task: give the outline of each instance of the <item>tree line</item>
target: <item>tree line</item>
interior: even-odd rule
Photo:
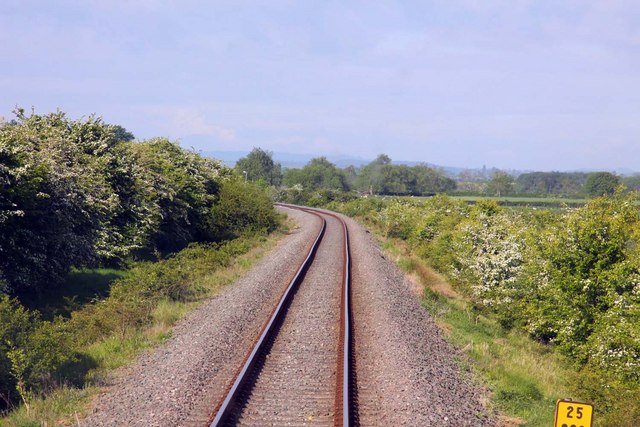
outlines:
[[[259,148],[254,148],[248,155],[240,159],[236,164],[236,169],[250,180],[261,181],[268,185],[278,186],[282,184],[290,188],[296,187],[308,191],[330,190],[343,192],[356,191],[362,193],[384,195],[408,195],[421,196],[450,191],[456,189],[456,182],[439,171],[424,165],[410,166],[393,164],[390,158],[384,154],[379,155],[375,160],[361,168],[350,166],[344,169],[339,168],[325,157],[312,158],[303,168],[290,168],[283,171],[281,165],[273,160],[272,153]]]
[[[427,196],[442,193],[465,193],[473,195],[505,196],[564,197],[594,197],[613,194],[620,185],[624,185],[628,191],[640,191],[640,176],[622,177],[609,172],[528,172],[519,174],[496,169],[486,170],[476,173],[466,170],[449,177],[444,171],[421,164],[413,166],[394,164],[389,156],[382,154],[368,164],[361,167],[350,166],[345,168],[339,168],[325,157],[312,158],[303,168],[285,168],[274,160],[271,152],[255,147],[251,152],[236,163],[236,170],[248,180],[261,182],[270,186],[290,188],[289,195],[303,192],[309,194],[316,192],[355,192],[372,195]]]
[[[26,115],[23,109],[18,109],[14,120],[0,124],[0,289],[5,293],[15,295],[60,285],[72,266],[118,265],[131,258],[146,258],[169,253],[184,248],[191,242],[215,242],[235,237],[248,228],[274,228],[276,221],[269,200],[262,190],[243,182],[234,171],[215,161],[183,149],[177,143],[161,138],[135,142],[132,134],[120,126],[108,124],[94,116],[81,120],[71,120],[62,112]],[[243,209],[243,215],[233,216],[239,209]]]
[[[485,193],[489,195],[505,196],[514,195],[573,197],[596,197],[604,195],[612,195],[621,184],[631,191],[637,191],[640,187],[640,177],[630,177],[622,178],[610,172],[595,172],[591,173],[579,172],[533,172],[523,173],[516,177],[498,169],[487,182],[485,188]]]

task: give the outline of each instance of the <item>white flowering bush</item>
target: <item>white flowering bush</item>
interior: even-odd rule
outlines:
[[[0,212],[0,269],[10,291],[60,282],[70,265],[80,265],[91,261],[95,254],[94,247],[101,225],[119,202],[111,190],[105,176],[100,173],[100,168],[106,160],[102,155],[106,147],[118,143],[112,132],[93,118],[71,124],[62,113],[26,117],[23,111],[17,111],[17,121],[4,123],[0,128]]]
[[[62,112],[29,116],[18,108],[15,121],[0,123],[0,276],[3,280],[2,290],[15,295],[61,284],[71,266],[118,264],[136,254],[167,253],[184,248],[191,242],[219,241],[223,236],[236,235],[244,228],[272,229],[275,219],[272,207],[265,208],[264,197],[254,198],[253,205],[246,199],[260,193],[247,188],[245,193],[233,191],[234,174],[218,162],[183,149],[176,143],[162,137],[134,143],[133,136],[120,127],[106,124],[94,116],[79,120],[71,120]],[[224,203],[227,210],[243,215],[241,221],[229,221],[224,211],[215,207]],[[232,202],[221,200],[221,189],[225,185],[225,192]],[[228,223],[239,228],[221,231]]]
[[[521,274],[523,270],[525,243],[522,227],[509,214],[492,203],[481,203],[475,206],[468,219],[459,224],[453,248],[455,252],[455,263],[453,267],[453,274],[466,283],[477,302],[484,306],[492,308],[498,313],[503,324],[508,325],[516,318],[523,291],[520,285]]]
[[[618,194],[591,200],[583,207],[559,211],[510,209],[502,208],[494,202],[482,201],[472,208],[442,196],[420,202],[404,199],[388,200],[385,207],[376,206],[378,223],[389,236],[404,239],[416,253],[449,277],[458,290],[472,297],[479,309],[493,311],[503,326],[523,328],[532,338],[548,344],[569,357],[580,371],[577,382],[580,395],[597,403],[602,411],[631,419],[640,412],[623,402],[625,398],[637,401],[640,396],[640,212],[635,196]],[[350,207],[351,211],[362,217],[368,216],[361,208]]]
[[[381,210],[378,215],[379,222],[386,233],[388,237],[396,237],[406,240],[412,235],[415,225],[421,214],[421,207],[414,203],[408,200],[399,199],[395,199],[388,203],[387,207]]]
[[[587,343],[590,353],[590,363],[600,370],[608,371],[628,381],[640,382],[640,326],[640,298],[632,301],[620,301],[615,307],[611,309],[600,319],[596,328]]]

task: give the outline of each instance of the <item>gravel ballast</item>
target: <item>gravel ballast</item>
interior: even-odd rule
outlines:
[[[171,339],[156,349],[145,353],[130,367],[119,370],[107,392],[98,397],[92,413],[82,424],[93,426],[148,426],[205,425],[216,403],[222,400],[226,391],[245,356],[318,232],[319,220],[311,214],[286,209],[286,213],[301,226],[287,236],[244,277],[201,306],[176,325]],[[352,269],[352,294],[359,421],[362,426],[489,426],[495,423],[480,402],[482,393],[453,360],[460,355],[444,340],[435,323],[411,291],[411,283],[392,261],[387,260],[370,234],[355,222],[347,218],[351,241]]]
[[[288,214],[301,226],[287,236],[245,276],[214,298],[204,303],[176,325],[171,338],[153,351],[146,352],[131,366],[117,373],[107,393],[98,396],[93,412],[82,424],[90,426],[148,426],[205,425],[213,409],[211,402],[220,401],[251,346],[305,255],[320,226],[320,220],[311,215],[289,210]]]
[[[326,215],[327,227],[313,262],[292,299],[281,327],[261,366],[254,383],[241,402],[234,425],[243,426],[334,426],[334,406],[337,378],[340,308],[343,262],[340,250],[344,243],[342,227],[339,221]]]

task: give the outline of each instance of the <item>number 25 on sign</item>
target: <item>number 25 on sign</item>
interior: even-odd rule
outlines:
[[[566,400],[558,400],[556,405],[555,422],[554,427],[592,427],[593,411],[593,405],[587,403],[583,403]]]

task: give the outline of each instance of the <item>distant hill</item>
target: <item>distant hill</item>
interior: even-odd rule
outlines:
[[[616,168],[612,169],[580,169],[576,171],[579,172],[583,172],[588,173],[597,172],[601,172],[605,171],[614,173],[618,175],[625,176],[631,176],[638,175],[638,172],[627,168]]]
[[[301,154],[281,152],[274,152],[273,155],[274,160],[280,163],[285,168],[300,168],[306,165],[310,160],[319,155],[307,154]],[[247,155],[250,151],[208,151],[200,153],[205,157],[214,158],[222,161],[227,165],[231,167],[241,158]],[[352,165],[358,167],[366,164],[372,161],[359,158],[353,158],[342,156],[329,156],[327,158],[337,166],[343,168]]]
[[[280,163],[285,168],[300,168],[304,166],[313,158],[320,155],[278,152],[274,152],[273,155],[274,160]],[[206,151],[201,153],[203,156],[220,160],[228,166],[233,167],[238,160],[247,155],[250,151]],[[326,158],[340,168],[344,168],[350,166],[361,167],[371,162],[374,159],[366,159],[354,157],[325,155]],[[426,162],[413,161],[393,160],[394,164],[413,166],[421,164],[444,171],[447,175],[456,176],[466,168],[442,166]]]
[[[497,169],[493,168],[467,168],[437,165],[432,163],[416,161],[406,161],[393,159],[393,164],[412,166],[423,164],[442,171],[447,175],[456,179],[461,172],[466,171],[481,173],[488,176]],[[281,152],[273,152],[274,161],[280,162],[283,168],[300,168],[307,164],[312,158],[320,156],[319,154],[301,154]],[[250,151],[206,151],[201,153],[203,156],[220,160],[228,166],[233,167],[238,160],[247,155]],[[341,168],[350,166],[361,167],[371,162],[374,159],[366,159],[355,157],[326,155],[327,159]],[[619,168],[606,170],[623,176],[631,176],[639,173],[629,169]],[[515,177],[523,173],[530,172],[534,172],[531,170],[508,170],[507,172]],[[581,169],[574,172],[593,172],[603,171],[603,169]],[[573,172],[575,171],[562,171],[565,172]]]

